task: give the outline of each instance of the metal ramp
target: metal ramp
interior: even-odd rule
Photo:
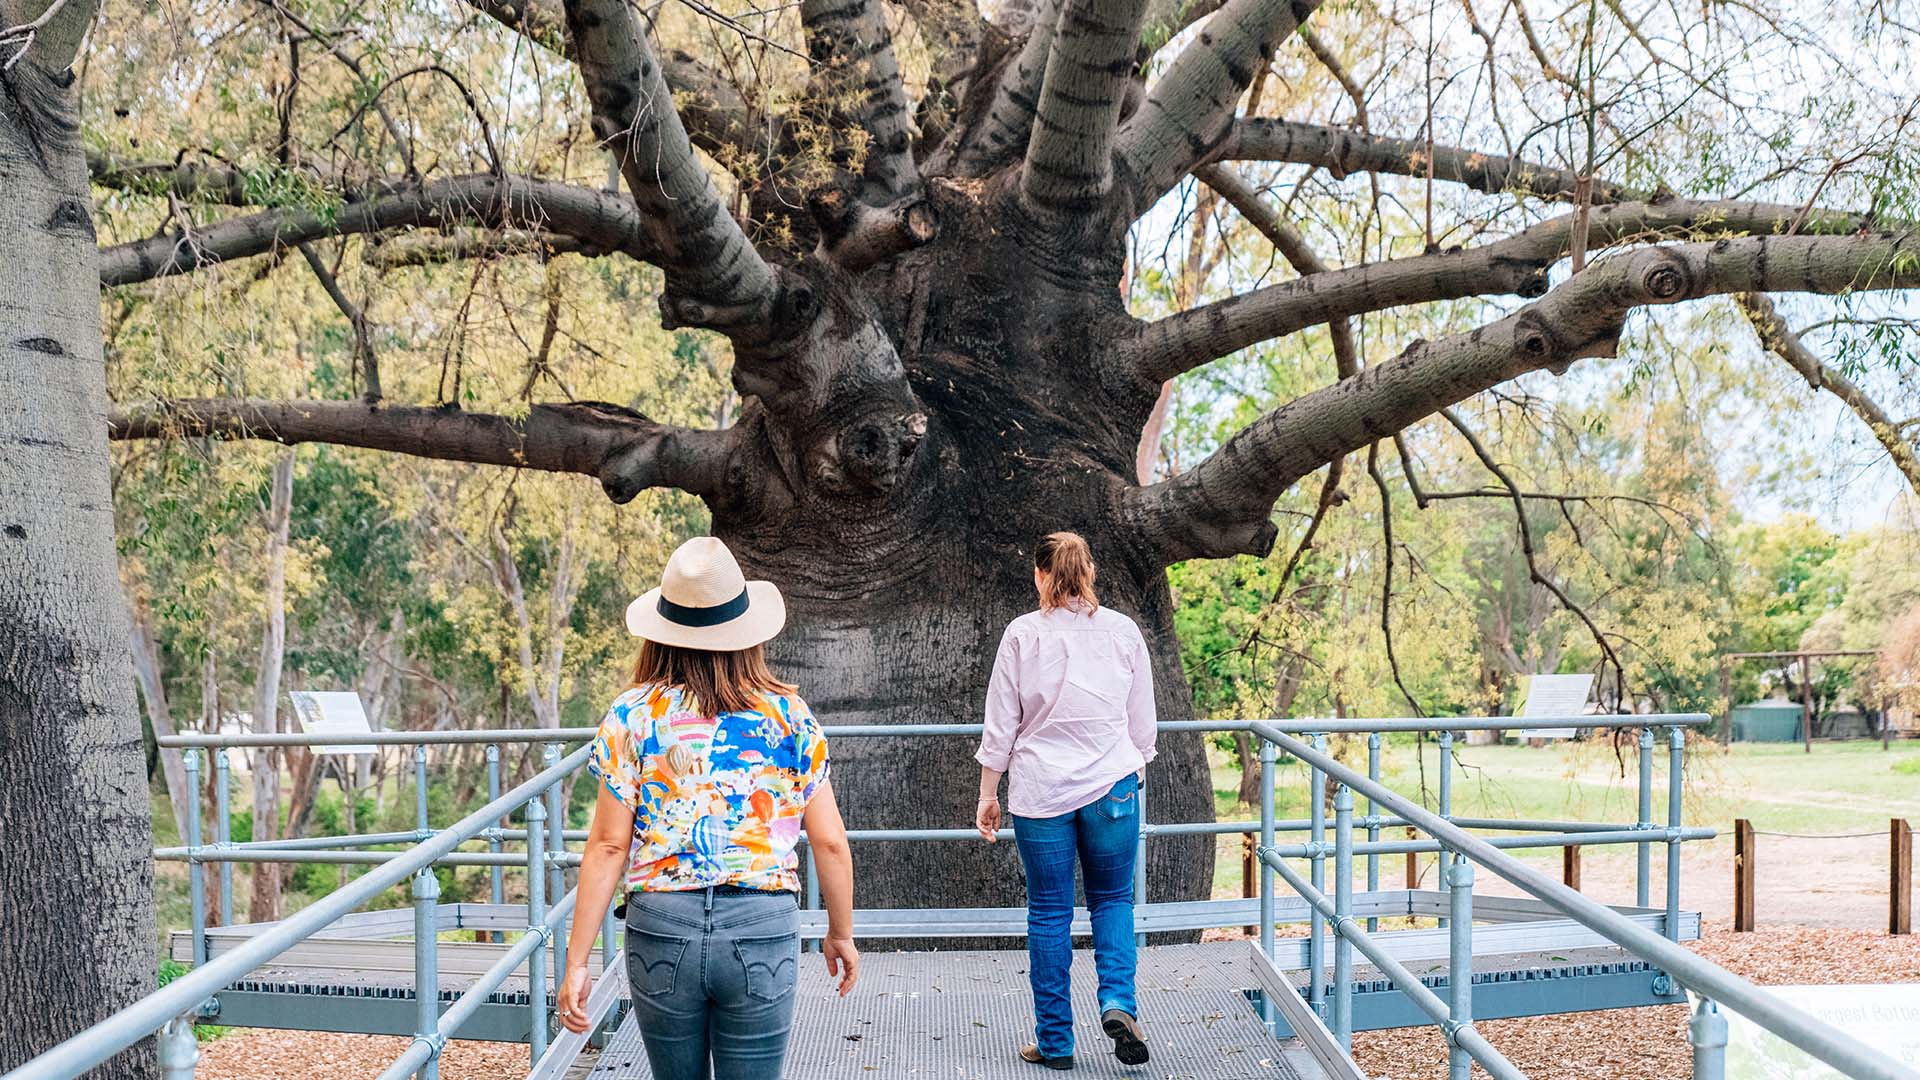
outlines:
[[[1476,1065],[1496,1080],[1526,1079],[1475,1026],[1475,1020],[1682,1000],[1683,986],[1697,1002],[1690,1030],[1696,1079],[1725,1076],[1726,1006],[1855,1080],[1920,1080],[1918,1074],[1681,947],[1698,933],[1698,915],[1680,909],[1680,845],[1714,833],[1683,824],[1684,729],[1706,722],[1704,715],[1534,718],[1533,723],[1639,729],[1639,814],[1630,824],[1456,817],[1450,805],[1453,732],[1511,727],[1511,717],[1162,722],[1162,731],[1246,731],[1261,745],[1260,821],[1149,822],[1143,796],[1141,849],[1161,836],[1251,834],[1261,879],[1255,899],[1147,903],[1144,871],[1135,879],[1137,934],[1258,925],[1258,941],[1149,948],[1140,955],[1140,1000],[1155,1059],[1145,1070],[1120,1067],[1094,1025],[1090,955],[1076,958],[1081,1017],[1079,1069],[1097,1077],[1365,1080],[1347,1051],[1353,1031],[1437,1023],[1449,1041],[1449,1075],[1462,1078]],[[415,791],[427,790],[428,744],[487,744],[489,802],[448,825],[432,828],[421,796],[414,831],[245,843],[230,840],[225,750],[239,746],[322,745],[329,735],[168,735],[161,747],[186,750],[186,774],[201,806],[198,747],[215,749],[215,841],[202,842],[200,815],[189,816],[185,846],[154,854],[188,863],[192,926],[174,945],[195,969],[16,1069],[0,1080],[71,1080],[154,1033],[167,1080],[191,1080],[198,1055],[194,1023],[413,1033],[414,1038],[379,1080],[437,1080],[439,1055],[452,1037],[525,1039],[536,1080],[646,1077],[645,1057],[631,1024],[620,1023],[624,961],[614,950],[588,1001],[588,1017],[608,1041],[594,1054],[589,1037],[554,1031],[551,987],[578,897],[565,876],[581,859],[566,846],[585,837],[562,822],[560,793],[586,761],[588,728],[529,731],[378,732],[355,741],[415,747]],[[1033,1069],[1013,1057],[1032,1025],[1023,952],[870,953],[855,998],[835,999],[816,955],[801,967],[803,995],[787,1074],[795,1080],[849,1076],[1032,1077]],[[231,865],[258,861],[368,866],[363,875],[276,924],[231,926]],[[1636,904],[1609,908],[1511,857],[1509,850],[1624,845],[1636,850]],[[856,910],[857,936],[934,941],[1022,933],[1022,909]],[[1380,783],[1382,733],[1435,730],[1442,753],[1434,810]],[[1282,754],[1309,768],[1309,819],[1278,821],[1275,814],[1276,763]],[[1434,854],[1441,890],[1380,888],[1382,858]],[[435,866],[488,867],[491,904],[443,903]],[[978,724],[830,726],[828,738],[974,737]],[[502,794],[498,747],[518,742],[545,745],[541,772]],[[971,829],[850,829],[850,840],[928,843],[978,843]],[[1667,734],[1668,794],[1664,824],[1653,813],[1656,728]],[[1328,753],[1327,734],[1367,735],[1365,772]],[[1496,873],[1528,897],[1475,896],[1475,871]],[[412,912],[361,910],[405,884]],[[803,938],[819,935],[820,899],[809,890],[801,917]],[[1652,898],[1654,850],[1665,849],[1665,904]],[[209,928],[209,869],[218,874],[219,927]],[[603,923],[597,960],[619,945],[617,924]],[[524,884],[525,904],[504,902],[507,872]],[[443,934],[464,929],[505,940],[442,942]],[[1380,922],[1408,918],[1421,929],[1385,929]],[[1305,937],[1286,936],[1278,928],[1303,922]]]
[[[836,998],[818,956],[803,957],[798,1010],[784,1080],[841,1080],[854,1076],[943,1078],[947,1080],[1033,1080],[1040,1073],[1013,1055],[1033,1037],[1025,951],[878,952],[864,957],[861,983],[847,999]],[[1246,993],[1257,986],[1247,942],[1151,946],[1140,950],[1137,974],[1139,1008],[1153,1056],[1148,1066],[1126,1067],[1116,1061],[1098,1024],[1092,953],[1076,950],[1073,969],[1077,1076],[1162,1080],[1320,1080],[1326,1075],[1296,1040],[1273,1037]],[[585,1080],[652,1080],[637,1026],[630,1014],[602,1051],[583,1053],[565,1076]]]

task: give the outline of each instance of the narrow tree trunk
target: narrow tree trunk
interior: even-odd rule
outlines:
[[[8,44],[7,54],[26,49],[0,80],[0,396],[0,671],[0,993],[0,1072],[12,1068],[150,991],[154,975],[150,808],[128,647],[128,628],[113,542],[96,251],[70,61],[95,7],[86,0],[72,0],[30,45]],[[156,1075],[150,1042],[104,1066],[100,1075],[140,1078]],[[48,6],[0,0],[0,26],[31,20]]]
[[[254,729],[260,733],[278,732],[278,696],[285,645],[285,577],[292,488],[293,452],[290,448],[280,454],[273,465],[268,520],[266,613],[254,705]],[[264,747],[257,756],[253,773],[253,803],[252,840],[268,841],[279,837],[279,773],[282,756]],[[263,862],[254,864],[249,920],[256,923],[279,919],[281,865]]]
[[[167,737],[176,734],[170,711],[170,702],[162,675],[157,645],[145,613],[138,604],[132,604],[130,646],[136,679],[148,718],[156,737]],[[187,835],[188,817],[195,808],[194,792],[189,791],[181,751],[162,747],[158,752],[178,836],[183,844]]]

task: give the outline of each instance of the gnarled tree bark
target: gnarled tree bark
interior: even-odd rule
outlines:
[[[0,414],[0,777],[0,821],[6,835],[0,850],[0,994],[0,1070],[10,1069],[142,996],[154,981],[150,804],[128,647],[129,624],[116,564],[107,446],[100,429],[107,410],[95,246],[71,61],[96,10],[91,0],[68,0],[0,74],[0,391],[8,405]],[[141,1044],[107,1066],[117,1078],[157,1075],[150,1044]],[[0,29],[27,24],[49,9],[45,0],[0,0]],[[8,59],[24,46],[14,38],[0,49]]]

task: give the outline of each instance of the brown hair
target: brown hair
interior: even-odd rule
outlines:
[[[1041,592],[1041,610],[1048,611],[1067,606],[1074,601],[1082,601],[1092,609],[1098,609],[1098,600],[1094,590],[1095,568],[1087,541],[1077,534],[1063,531],[1049,534],[1041,540],[1035,551],[1035,567],[1048,575]]]
[[[644,639],[633,669],[633,685],[659,684],[680,687],[692,699],[690,703],[712,717],[721,713],[756,710],[760,705],[760,694],[792,694],[796,688],[779,680],[769,668],[762,645],[734,651],[711,651],[671,646]]]

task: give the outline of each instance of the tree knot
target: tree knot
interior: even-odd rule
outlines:
[[[1640,287],[1649,298],[1660,301],[1672,301],[1692,294],[1693,287],[1693,269],[1683,257],[1664,249],[1653,249],[1647,253],[1647,265],[1639,272]]]

